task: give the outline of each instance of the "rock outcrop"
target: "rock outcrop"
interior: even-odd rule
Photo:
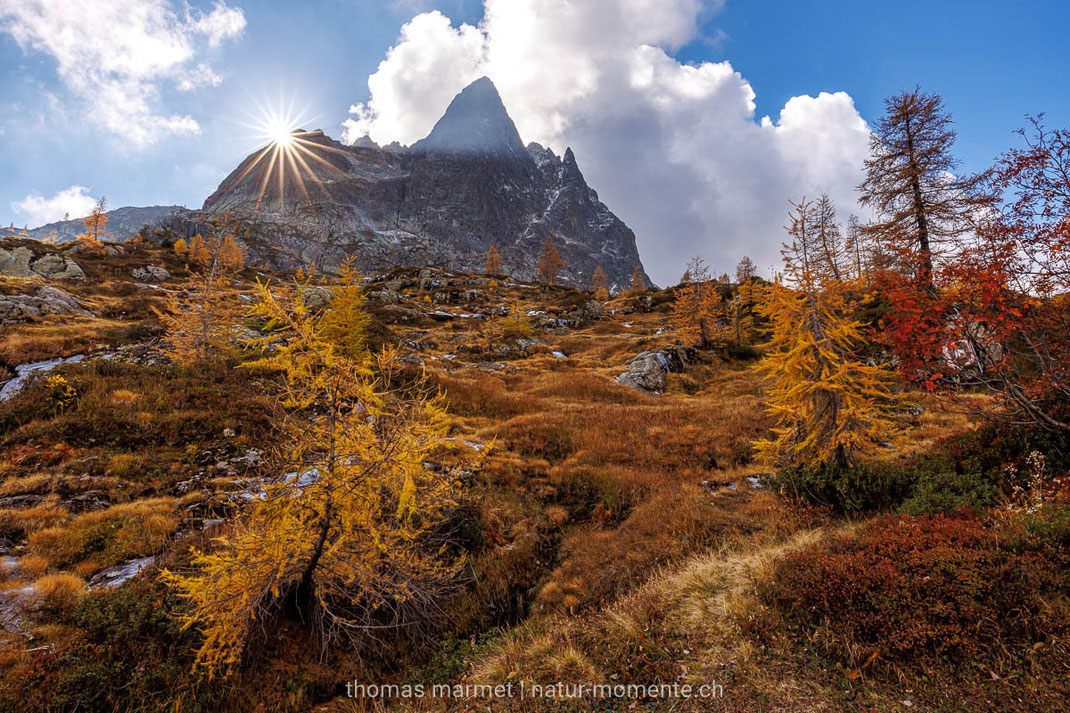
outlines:
[[[60,290],[50,286],[41,286],[32,294],[20,294],[8,296],[0,296],[0,323],[10,323],[47,315],[88,314],[81,302],[74,297]]]
[[[52,252],[43,254],[36,253],[25,244],[16,244],[16,241],[11,241],[4,247],[0,247],[0,276],[22,278],[42,277],[48,279],[83,279],[85,275],[80,266],[73,260],[67,256]],[[30,241],[20,241],[26,244]]]
[[[613,287],[626,287],[639,260],[633,232],[603,204],[586,183],[571,149],[562,156],[536,144],[524,146],[491,81],[484,78],[473,83],[457,96],[427,137],[410,147],[380,147],[365,139],[347,147],[317,131],[295,131],[289,148],[294,160],[273,160],[274,145],[246,158],[207,200],[196,220],[203,221],[228,210],[250,228],[250,259],[276,269],[314,268],[320,272],[334,273],[346,258],[353,257],[361,269],[372,271],[394,266],[429,266],[465,271],[481,270],[490,245],[498,246],[506,271],[521,279],[533,279],[546,236],[552,236],[565,264],[562,281],[586,288],[595,269],[601,265]],[[187,226],[189,234],[201,226]]]
[[[618,383],[652,395],[659,395],[664,391],[666,384],[665,375],[669,373],[679,373],[684,371],[694,357],[694,350],[683,346],[673,346],[654,352],[645,350],[628,361],[628,370],[615,378]]]
[[[146,283],[156,283],[165,281],[171,278],[171,274],[165,268],[153,265],[147,265],[142,267],[134,268],[131,273],[132,277],[136,280]]]

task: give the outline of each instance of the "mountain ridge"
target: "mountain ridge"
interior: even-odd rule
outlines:
[[[571,148],[559,158],[552,150],[533,143],[524,145],[491,80],[481,77],[457,95],[427,136],[407,148],[394,144],[383,148],[364,138],[346,146],[320,131],[295,130],[289,151],[270,145],[244,159],[203,205],[198,217],[204,219],[228,211],[249,228],[250,258],[275,269],[313,268],[332,273],[349,257],[364,269],[423,265],[461,270],[481,270],[489,246],[497,246],[508,272],[521,279],[533,279],[547,235],[553,238],[566,263],[561,281],[586,288],[598,266],[607,273],[611,286],[626,289],[636,266],[641,266],[633,232],[588,187]]]
[[[152,206],[125,206],[106,211],[109,219],[106,229],[111,239],[120,242],[134,237],[144,227],[153,227],[187,210],[184,206],[175,205],[165,206],[156,205]],[[84,232],[83,216],[49,223],[23,231],[12,226],[0,228],[0,237],[27,237],[39,240],[48,240],[54,231],[56,243],[63,243],[75,240],[76,236]]]

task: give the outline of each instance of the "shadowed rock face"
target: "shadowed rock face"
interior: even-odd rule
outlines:
[[[429,135],[409,148],[395,146],[382,148],[365,139],[347,147],[318,132],[294,132],[295,159],[272,162],[272,147],[248,157],[204,204],[201,219],[228,210],[248,225],[252,258],[278,270],[310,265],[323,272],[335,272],[343,260],[352,256],[362,269],[425,265],[462,270],[481,269],[489,246],[498,246],[507,272],[524,279],[533,279],[546,236],[552,236],[567,265],[561,278],[567,283],[586,287],[596,267],[603,267],[612,285],[626,287],[639,260],[633,232],[606,207],[586,183],[570,149],[561,157],[535,143],[524,146],[492,83],[484,77],[458,94]],[[286,168],[280,182],[279,166]]]

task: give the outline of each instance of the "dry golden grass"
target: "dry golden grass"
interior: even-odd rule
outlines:
[[[160,551],[169,541],[179,522],[175,514],[174,500],[167,498],[142,500],[113,506],[105,510],[80,514],[63,524],[32,532],[28,542],[31,552],[45,558],[53,568],[64,568],[75,566],[82,574],[88,574],[126,559],[150,555]]]
[[[105,472],[107,476],[124,479],[128,479],[145,468],[147,460],[144,455],[124,453],[125,454],[116,454],[109,459]]]
[[[125,334],[130,324],[121,320],[92,317],[58,316],[41,317],[36,323],[20,325],[19,330],[13,330],[0,337],[0,360],[10,364],[20,364],[82,353],[93,350],[99,345],[113,344],[119,336]]]
[[[636,404],[652,398],[644,396],[633,389],[617,384],[610,379],[588,372],[571,370],[566,372],[551,372],[542,374],[533,380],[531,393],[541,397],[550,397],[569,402],[592,403]]]
[[[504,379],[497,376],[480,372],[462,377],[439,375],[437,381],[445,395],[450,412],[459,415],[486,418],[507,418],[528,412],[540,406],[538,400],[507,385]]]
[[[27,534],[51,527],[66,520],[69,514],[66,508],[60,504],[59,498],[55,495],[47,497],[44,501],[27,508],[18,508],[0,509],[0,532],[5,532],[9,535],[14,534]]]
[[[828,692],[799,676],[799,671],[789,669],[763,670],[761,653],[741,628],[759,607],[754,586],[779,556],[812,543],[823,535],[820,531],[802,530],[770,539],[739,540],[693,558],[676,568],[663,571],[625,596],[594,613],[578,617],[553,616],[537,618],[510,631],[473,664],[465,680],[472,683],[493,684],[522,680],[532,683],[628,681],[645,684],[674,681],[694,685],[731,679],[727,692],[733,701],[748,700],[758,709],[811,711],[838,710]],[[654,710],[708,710],[711,702],[665,701]],[[529,702],[512,699],[495,701],[496,709],[515,711],[540,710]]]
[[[18,559],[17,566],[18,574],[33,578],[40,577],[48,569],[48,561],[43,557],[31,554],[22,556]]]
[[[760,533],[778,533],[778,529],[794,527],[793,519],[785,510],[774,516],[772,511],[776,506],[769,494],[752,495],[748,493],[714,496],[699,486],[688,485],[659,490],[636,507],[618,527],[606,528],[596,525],[572,534],[562,545],[559,564],[539,592],[537,600],[541,608],[570,611],[603,603],[646,580],[652,570],[707,547],[753,538]]]
[[[85,581],[80,577],[74,574],[64,572],[44,575],[36,580],[33,585],[37,608],[46,608],[61,611],[71,611],[87,592]]]
[[[35,473],[30,475],[10,477],[0,482],[0,496],[24,494],[47,491],[50,485],[56,476],[49,473]]]

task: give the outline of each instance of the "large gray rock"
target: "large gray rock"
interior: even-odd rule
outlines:
[[[78,299],[62,291],[50,286],[42,286],[33,294],[22,294],[10,296],[0,296],[0,322],[14,322],[47,315],[88,314],[83,305]]]
[[[616,378],[617,383],[654,395],[660,395],[664,390],[666,383],[665,374],[670,373],[678,373],[685,370],[693,357],[694,350],[680,346],[673,346],[656,352],[646,351],[640,353],[628,361],[628,370]]]
[[[306,307],[313,311],[318,311],[327,307],[334,295],[333,291],[330,288],[318,286],[311,286],[303,288],[303,295]]]
[[[84,273],[78,264],[68,257],[53,253],[46,254],[35,258],[34,253],[25,245],[8,248],[0,248],[0,276],[22,278],[42,277],[50,279],[81,279],[85,277]]]
[[[368,299],[386,304],[396,304],[400,302],[400,295],[395,291],[388,289],[381,290],[368,292]]]
[[[667,371],[658,359],[654,352],[644,351],[628,361],[628,370],[616,378],[617,383],[651,394],[660,394],[665,388],[665,375]]]
[[[34,274],[30,267],[30,263],[33,258],[33,253],[27,248],[23,246],[19,246],[9,250],[9,249],[0,248],[0,276],[9,277],[24,278],[33,277]]]
[[[32,263],[31,268],[36,274],[49,279],[84,279],[85,275],[80,266],[74,261],[68,257],[56,254],[46,254]]]
[[[171,277],[170,273],[163,267],[152,265],[147,265],[142,267],[134,268],[131,273],[132,277],[136,280],[148,283],[154,283],[166,281]]]

